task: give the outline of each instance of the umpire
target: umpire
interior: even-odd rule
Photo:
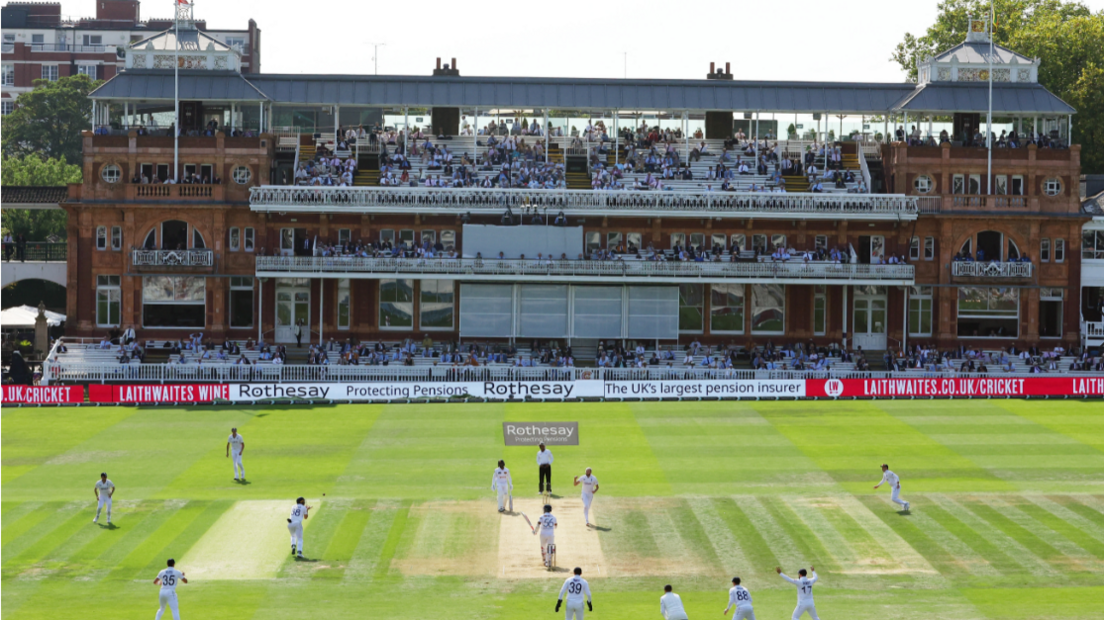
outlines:
[[[545,491],[545,484],[547,480],[547,493],[552,494],[551,483],[551,468],[554,458],[550,450],[546,449],[545,442],[539,443],[539,450],[537,454],[536,459],[539,469],[539,491],[542,495]]]

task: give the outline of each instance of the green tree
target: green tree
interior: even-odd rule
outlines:
[[[1089,173],[1104,171],[1104,105],[1101,101],[1102,84],[1101,71],[1104,67],[1104,11],[1093,13],[1081,3],[1056,0],[993,0],[995,17],[994,42],[1024,55],[1040,58],[1039,83],[1075,108],[1073,142],[1082,145],[1082,170]],[[909,81],[917,80],[917,61],[964,42],[968,28],[968,16],[983,17],[989,15],[989,2],[977,0],[944,0],[939,6],[939,16],[921,37],[907,32],[903,41],[896,46],[891,58],[901,66]]]
[[[19,157],[3,157],[0,161],[0,186],[61,186],[71,183],[80,183],[83,177],[80,166],[67,164],[64,159],[48,159],[44,160],[36,155],[28,155]],[[2,229],[15,235],[24,234],[28,240],[37,241],[44,240],[51,235],[55,235],[64,240],[67,235],[67,215],[65,211],[55,209],[47,210],[34,210],[13,209],[2,211]]]
[[[64,158],[69,161],[80,162],[82,155],[81,131],[91,129],[90,119],[92,105],[88,95],[101,83],[81,74],[61,78],[54,82],[47,80],[35,80],[33,90],[18,95],[13,112],[5,117],[2,143],[3,153],[10,156],[34,154],[49,158]]]

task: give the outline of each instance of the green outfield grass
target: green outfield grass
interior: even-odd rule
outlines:
[[[791,572],[811,564],[818,568],[817,607],[824,620],[897,618],[1098,620],[1104,616],[1104,404],[1098,401],[915,401],[383,405],[252,408],[4,408],[2,415],[2,619],[97,617],[150,620],[157,607],[156,575],[170,556],[193,581],[178,589],[184,619],[525,618],[550,617],[565,573],[541,569],[538,546],[519,516],[498,515],[489,486],[494,463],[503,457],[513,472],[517,505],[533,510],[538,502],[534,448],[503,447],[502,421],[579,421],[581,446],[553,448],[561,567],[580,561],[596,595],[594,618],[658,618],[658,599],[666,582],[682,594],[691,618],[716,617],[726,604],[728,580],[738,574],[752,593],[759,620],[790,618],[796,592],[773,573],[776,564]],[[300,494],[316,504],[305,533],[307,562],[290,558],[284,517]],[[599,531],[583,529],[571,477],[591,465],[602,485],[593,510]],[[113,530],[93,525],[93,484],[102,470],[116,483]],[[232,425],[245,436],[248,484],[235,484],[224,443]],[[885,488],[873,491],[884,460],[901,476],[911,514],[898,513]]]

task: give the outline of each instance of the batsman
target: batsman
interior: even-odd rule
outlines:
[[[504,460],[499,460],[497,468],[494,471],[492,479],[492,490],[497,491],[498,507],[498,512],[502,513],[506,512],[507,499],[509,504],[509,511],[513,513],[512,491],[513,487],[511,475],[509,470],[505,465]]]

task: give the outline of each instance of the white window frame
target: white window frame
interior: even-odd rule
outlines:
[[[123,176],[121,167],[119,165],[112,163],[108,163],[101,167],[101,171],[100,176],[103,181],[110,184],[115,184],[120,182]],[[110,171],[113,174],[109,174]]]
[[[1040,262],[1050,262],[1051,258],[1051,243],[1049,238],[1042,238],[1040,241],[1040,251],[1039,258]]]
[[[919,337],[931,336],[934,322],[934,302],[933,287],[927,286],[914,286],[910,288],[909,304],[907,310],[909,335]],[[928,315],[928,331],[920,331],[923,324],[922,318],[926,314]],[[913,319],[914,313],[917,318],[915,332],[913,326]],[[913,305],[916,301],[915,311]],[[925,307],[924,301],[928,302]]]
[[[11,114],[14,110],[14,101],[10,99],[3,99],[0,103],[0,115],[5,116]]]
[[[229,251],[236,252],[240,250],[241,234],[239,227],[229,227],[228,245]]]
[[[1059,318],[1059,334],[1054,336],[1045,336],[1040,333],[1040,339],[1059,339],[1063,337],[1061,333],[1064,322],[1065,300],[1065,289],[1044,287],[1040,289],[1039,307],[1040,325],[1041,329],[1042,306],[1043,302],[1054,302],[1056,301],[1060,303],[1058,316]]]
[[[97,327],[118,327],[121,323],[121,276],[102,275],[97,277],[96,298],[96,321]],[[100,314],[101,295],[106,298],[107,308],[107,314],[106,321]],[[113,323],[111,306],[115,306],[117,315]]]
[[[252,276],[232,276],[230,282],[228,300],[231,305],[229,315],[227,318],[231,329],[246,329],[255,327],[256,323],[256,317],[254,279]],[[250,291],[250,302],[252,310],[251,315],[252,320],[249,325],[238,325],[233,323],[234,314],[232,305],[234,297],[233,291]]]
[[[55,83],[59,78],[59,69],[58,65],[41,65],[41,79],[45,79]]]
[[[924,238],[924,261],[930,261],[935,260],[935,238],[932,236],[928,236]]]
[[[982,192],[981,174],[970,174],[967,179],[966,192],[971,195],[980,195]],[[976,187],[976,191],[970,192],[971,186]]]
[[[243,250],[246,252],[254,252],[255,248],[255,229],[252,227],[245,227],[243,230]]]
[[[121,251],[123,242],[122,237],[122,230],[121,226],[112,226],[111,229],[110,246],[113,251]]]
[[[927,194],[931,192],[934,186],[933,180],[929,175],[921,174],[914,178],[914,190],[919,194]]]
[[[96,229],[96,233],[95,246],[98,251],[106,251],[109,243],[108,238],[108,231],[106,226],[98,226]]]
[[[994,175],[994,194],[999,195],[1008,195],[1008,179],[1007,175]]]
[[[1053,242],[1054,263],[1063,263],[1065,259],[1065,238],[1055,238]]]
[[[5,63],[5,64],[0,65],[0,85],[5,86],[14,86],[14,64]]]
[[[723,334],[745,334],[748,328],[748,308],[750,301],[748,297],[749,292],[748,285],[739,283],[712,284],[710,288],[710,300],[709,323],[710,333]],[[716,308],[734,308],[737,306],[721,305],[714,306],[712,296],[718,286],[723,287],[733,286],[741,288],[741,303],[739,307],[742,319],[740,330],[730,330],[720,329],[714,326],[714,321],[713,310]]]
[[[232,172],[232,177],[235,183],[242,185],[248,184],[252,178],[252,171],[250,167],[246,166],[236,166]]]
[[[347,278],[337,279],[337,304],[338,308],[337,317],[337,329],[343,331],[347,331],[351,329],[351,280]],[[342,315],[342,308],[344,308],[344,318]]]
[[[966,182],[965,175],[961,174],[954,174],[952,177],[952,193],[956,195],[965,195],[967,186]]]
[[[1044,179],[1042,186],[1043,195],[1050,197],[1055,197],[1060,195],[1064,189],[1060,178],[1054,177]]]
[[[910,240],[909,259],[912,261],[916,261],[920,260],[921,252],[921,242],[920,237],[914,236]]]
[[[814,292],[813,319],[813,328],[814,336],[822,336],[826,335],[828,320],[827,286],[823,285],[814,285]],[[819,330],[817,324],[817,316],[818,312],[822,313],[822,323]],[[822,306],[818,309],[818,303]]]
[[[91,64],[78,64],[77,67],[77,75],[85,75],[94,81],[97,77],[98,70],[97,69],[97,65]]]
[[[339,228],[338,231],[338,243],[343,246],[349,245],[351,242],[351,229],[347,228]]]
[[[1012,175],[1011,180],[1011,184],[1009,187],[1009,191],[1010,195],[1025,195],[1025,190],[1024,179],[1023,175]],[[1019,192],[1016,192],[1017,186],[1017,181]]]

